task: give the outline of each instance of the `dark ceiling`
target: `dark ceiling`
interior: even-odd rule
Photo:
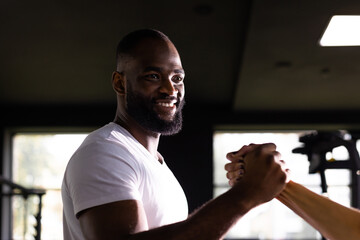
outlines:
[[[360,80],[360,47],[320,47],[318,42],[332,14],[360,14],[360,1],[295,0],[271,1],[260,0],[256,1],[245,0],[201,1],[117,1],[113,0],[103,1],[54,1],[2,0],[0,7],[0,105],[73,104],[114,104],[115,96],[111,87],[110,78],[115,66],[115,48],[121,37],[130,31],[141,28],[155,28],[164,32],[173,40],[181,55],[186,74],[186,91],[187,101],[200,105],[216,105],[229,107],[235,111],[250,110],[360,110]]]

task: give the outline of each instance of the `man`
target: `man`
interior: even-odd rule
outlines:
[[[62,194],[64,209],[64,239],[148,239],[191,239],[202,240],[220,239],[236,221],[254,207],[270,200],[281,192],[287,180],[287,172],[276,151],[276,146],[272,144],[262,144],[244,158],[248,172],[234,188],[206,204],[194,213],[188,216],[186,199],[180,185],[167,167],[166,163],[157,150],[161,134],[170,135],[180,131],[182,122],[181,109],[184,104],[184,81],[185,73],[178,53],[173,43],[162,32],[146,29],[130,33],[119,43],[117,51],[117,67],[112,77],[114,89],[117,95],[117,109],[114,121],[90,134],[69,161],[63,181]]]
[[[348,208],[337,203],[327,198],[317,194],[304,187],[303,186],[292,181],[289,181],[284,189],[276,198],[288,207],[314,227],[320,231],[326,238],[334,240],[360,240],[360,212],[358,209]],[[241,181],[242,176],[247,174],[248,170],[246,165],[243,161],[245,156],[258,147],[260,145],[251,144],[248,146],[244,146],[238,151],[227,154],[227,158],[232,162],[225,165],[225,169],[227,170],[227,177],[231,186],[235,186],[237,182]]]

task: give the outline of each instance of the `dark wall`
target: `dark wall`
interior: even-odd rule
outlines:
[[[202,205],[205,202],[212,198],[212,174],[213,170],[212,161],[212,126],[211,121],[207,121],[197,114],[185,111],[184,116],[184,124],[183,129],[179,134],[172,136],[162,136],[159,146],[159,151],[164,157],[167,163],[174,173],[183,187],[188,200],[190,212]]]

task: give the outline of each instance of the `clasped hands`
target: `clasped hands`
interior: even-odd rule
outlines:
[[[226,157],[232,162],[225,164],[225,169],[227,172],[226,177],[228,178],[230,186],[236,186],[238,182],[246,182],[246,186],[250,185],[254,190],[258,191],[257,196],[260,197],[263,202],[268,201],[277,196],[283,190],[285,186],[290,180],[290,171],[283,160],[281,160],[281,154],[276,149],[276,145],[272,143],[267,143],[265,144],[252,144],[243,146],[240,150],[228,153]],[[243,184],[242,188],[244,188]]]

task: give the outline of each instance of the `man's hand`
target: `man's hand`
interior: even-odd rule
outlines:
[[[236,183],[241,181],[242,182],[240,191],[245,191],[253,197],[254,201],[259,204],[270,200],[278,195],[283,189],[285,185],[289,180],[289,171],[286,167],[285,162],[281,158],[280,153],[276,151],[276,145],[271,143],[263,144],[258,145],[252,144],[243,147],[238,151],[227,154],[227,158],[232,162],[225,165],[225,169],[227,170],[227,176],[230,185],[236,187]]]

